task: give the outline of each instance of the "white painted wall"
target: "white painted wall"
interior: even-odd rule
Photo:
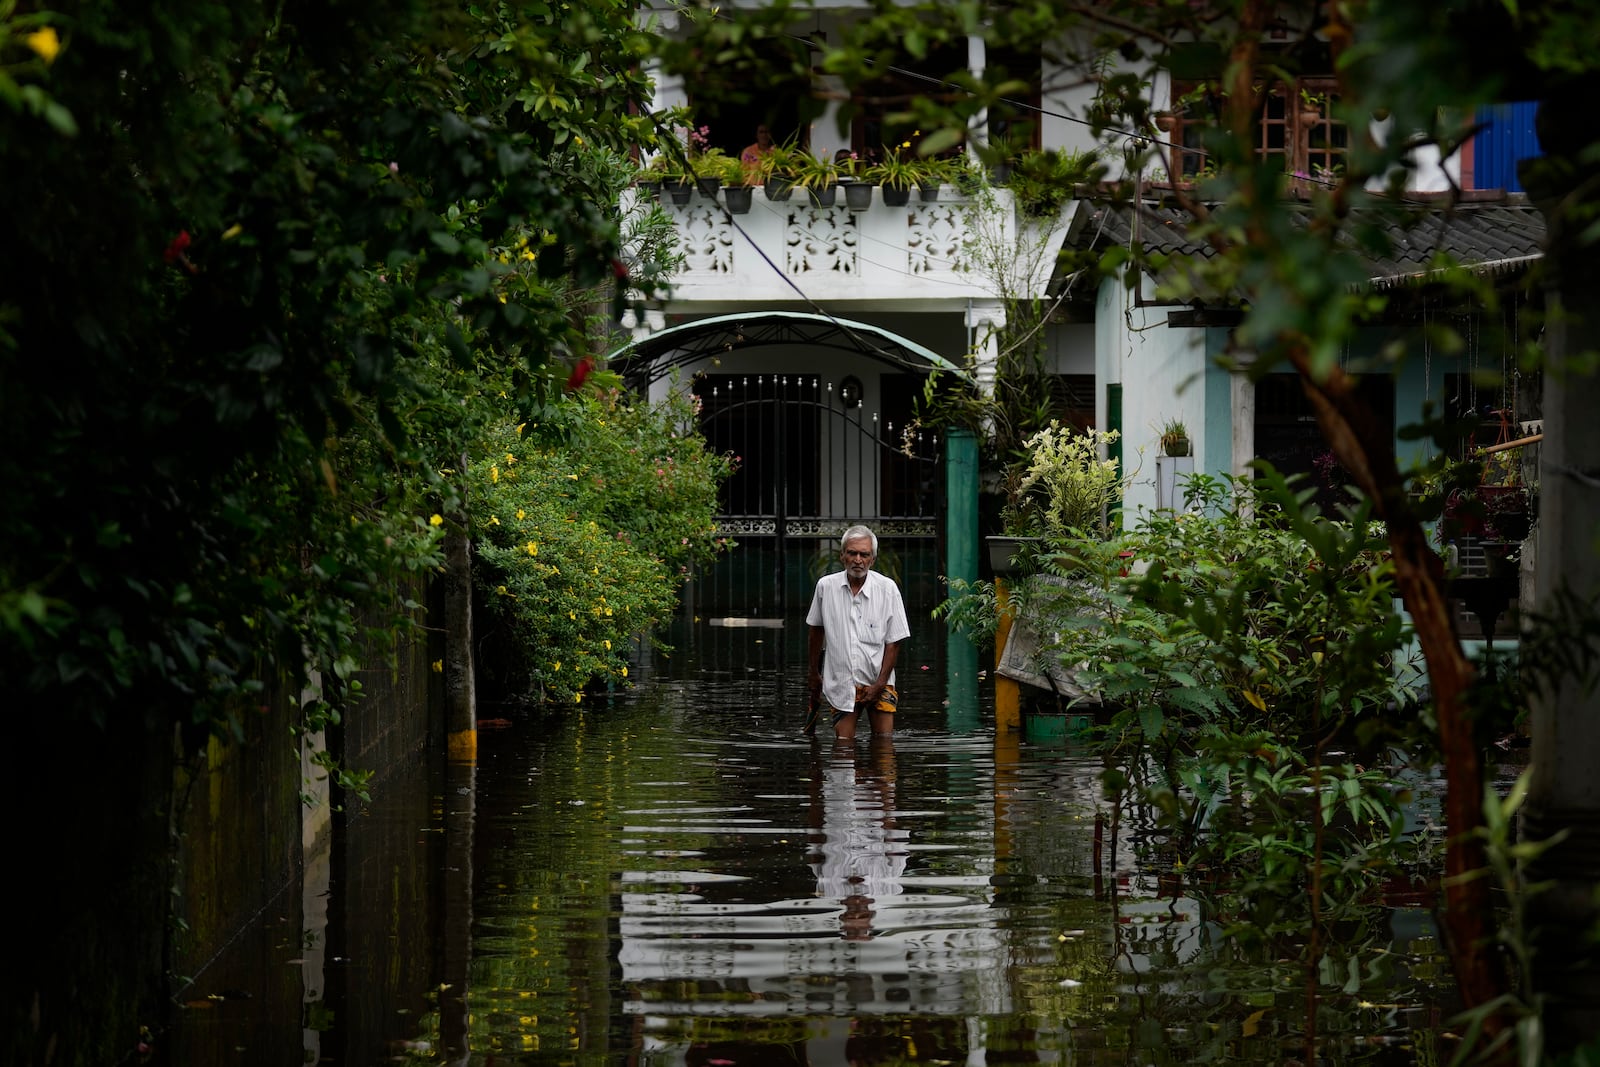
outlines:
[[[1204,420],[1203,373],[1205,369],[1205,330],[1168,328],[1165,324],[1170,305],[1137,306],[1133,295],[1115,280],[1101,285],[1096,318],[1097,426],[1108,427],[1104,385],[1108,383],[1122,383],[1122,439],[1125,474],[1132,478],[1124,495],[1125,525],[1132,525],[1140,512],[1156,508],[1156,457],[1159,452],[1159,427],[1169,418],[1183,419],[1189,431],[1197,470],[1207,469],[1207,447],[1231,449],[1231,440],[1209,441]],[[1151,299],[1151,286],[1147,283],[1144,299]]]

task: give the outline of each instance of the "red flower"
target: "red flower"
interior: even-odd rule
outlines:
[[[187,230],[180,230],[168,245],[163,254],[164,261],[168,264],[172,264],[184,258],[184,254],[191,244],[191,236]]]
[[[593,358],[586,355],[573,367],[565,386],[565,391],[570,392],[580,387],[589,375],[593,367]]]

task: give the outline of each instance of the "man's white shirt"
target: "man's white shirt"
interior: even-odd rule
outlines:
[[[825,700],[835,709],[848,710],[854,706],[855,686],[876,683],[886,647],[909,637],[909,626],[898,585],[891,579],[869,570],[859,595],[852,595],[846,572],[831,573],[818,580],[806,621],[809,626],[822,626],[826,637],[821,681]],[[893,672],[885,684],[894,685]]]

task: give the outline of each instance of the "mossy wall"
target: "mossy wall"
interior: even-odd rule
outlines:
[[[298,974],[229,973],[230,959],[247,957],[250,938],[299,937],[303,856],[327,824],[327,807],[308,807],[297,726],[301,694],[278,683],[240,713],[243,741],[184,740],[179,717],[136,706],[107,709],[104,725],[53,718],[47,708],[19,708],[10,719],[16,746],[9,807],[17,954],[6,975],[0,1009],[0,1062],[71,1067],[134,1062],[143,1032],[157,1041],[177,1002],[220,987],[256,999],[256,1009],[301,1011]],[[415,758],[444,734],[430,715],[430,694],[439,686],[425,630],[403,636],[396,652],[374,652],[362,658],[364,698],[351,707],[328,744],[350,766],[372,771],[376,789],[390,763]]]

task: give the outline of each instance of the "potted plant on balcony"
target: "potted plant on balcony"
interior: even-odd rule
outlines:
[[[687,204],[694,188],[692,175],[685,169],[682,160],[676,152],[662,151],[652,158],[649,163],[641,172],[639,184],[643,187],[658,189],[664,197],[663,203],[670,202],[679,206]]]
[[[773,145],[760,160],[748,177],[764,187],[765,195],[770,202],[781,202],[789,200],[795,181],[796,157],[800,151],[791,144]]]
[[[802,150],[796,152],[793,169],[794,175],[794,185],[807,191],[815,207],[831,207],[835,201],[840,173],[838,165],[831,159],[819,157],[808,151]]]
[[[921,201],[934,202],[938,200],[941,186],[956,179],[957,175],[956,161],[942,157],[930,157],[917,160],[918,170],[917,184]]]
[[[869,167],[866,161],[853,151],[841,149],[834,159],[840,170],[838,181],[844,188],[847,207],[852,211],[868,210],[872,203],[872,191],[876,183],[868,176]]]
[[[730,157],[719,148],[706,148],[691,155],[690,162],[695,184],[702,196],[708,199],[715,199],[719,190],[726,184],[737,179],[733,176],[739,165],[737,160]]]
[[[880,187],[884,204],[891,206],[903,206],[908,203],[911,189],[919,184],[924,171],[919,161],[905,156],[899,148],[885,151],[881,160],[867,167],[864,172],[864,178]]]
[[[746,214],[751,210],[755,178],[738,159],[728,156],[723,181],[723,195],[726,208],[732,214]]]

